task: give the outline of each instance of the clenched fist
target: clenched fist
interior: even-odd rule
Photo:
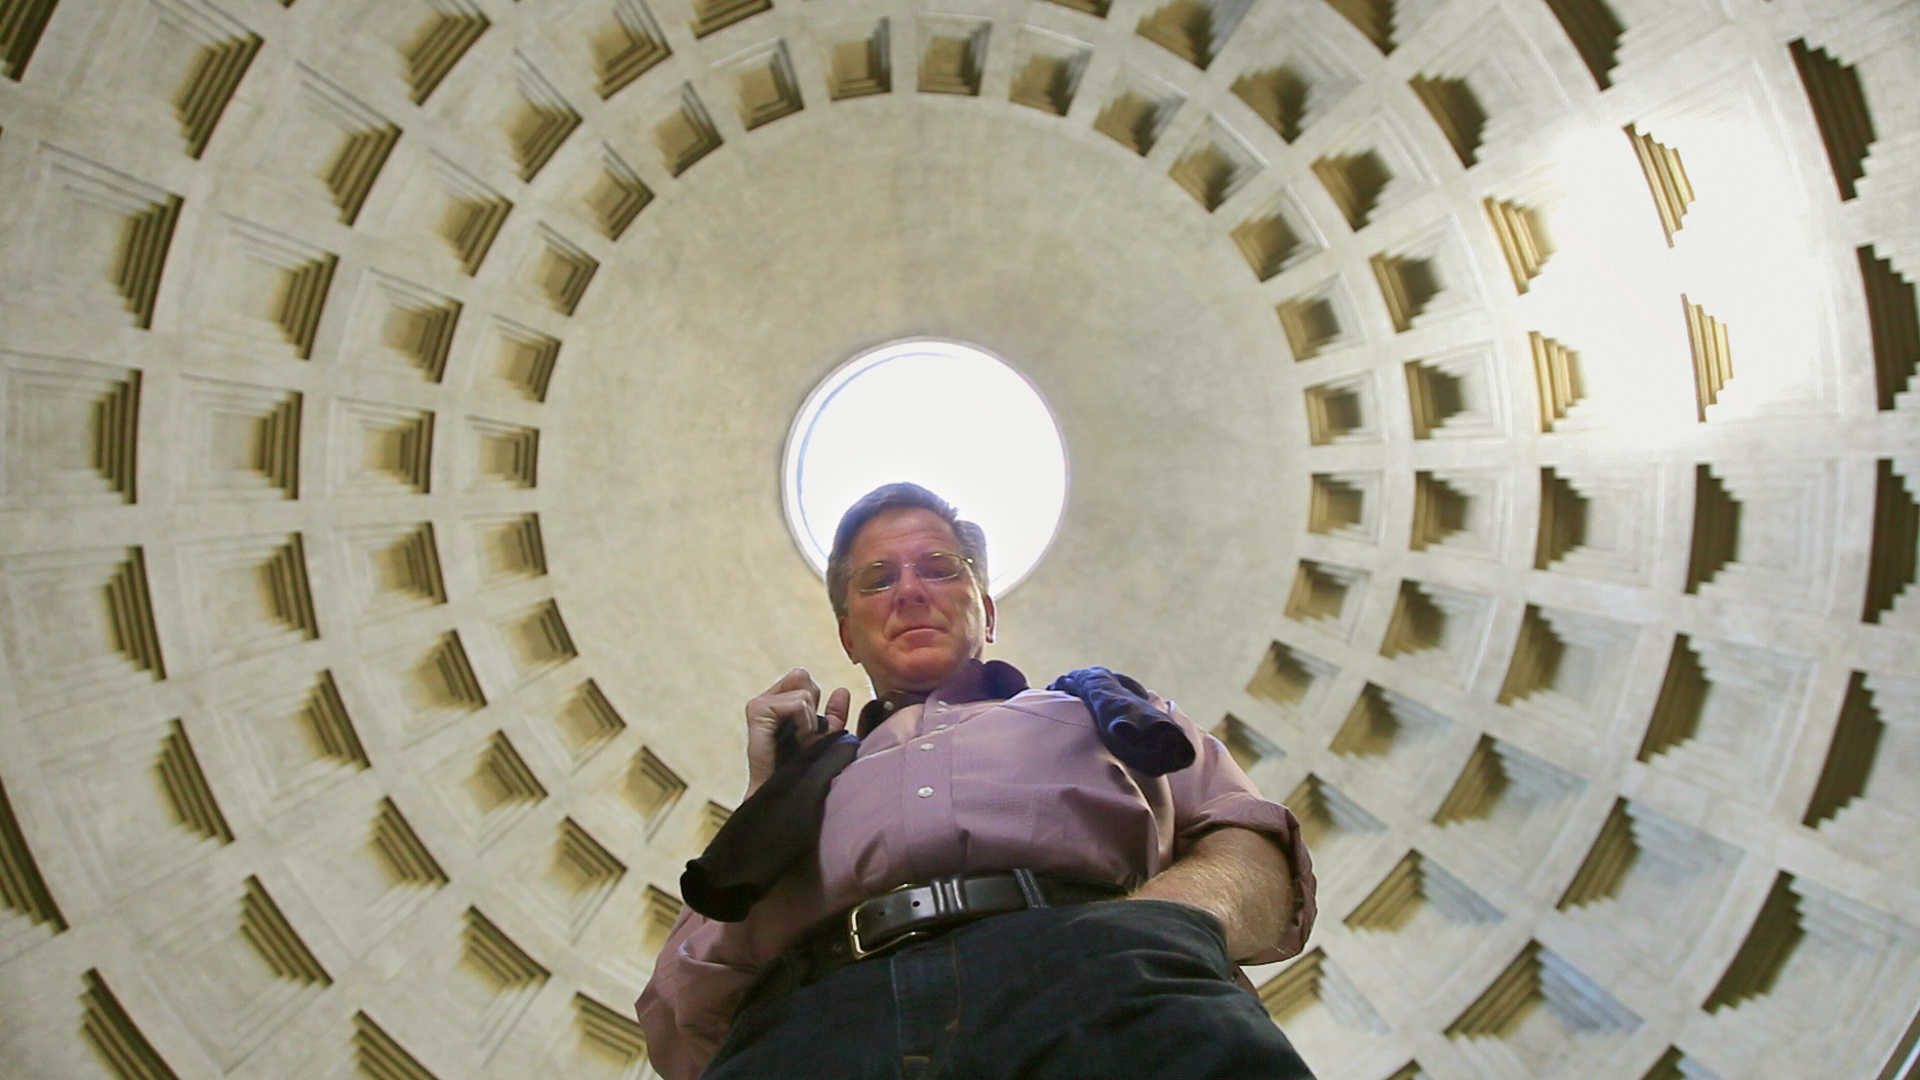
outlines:
[[[806,669],[795,667],[761,694],[751,699],[745,706],[748,748],[748,785],[746,794],[751,795],[773,772],[777,762],[777,748],[782,730],[789,731],[797,747],[804,747],[820,737],[846,729],[852,695],[847,688],[835,688],[829,696],[824,711],[825,727],[818,725],[821,691]]]

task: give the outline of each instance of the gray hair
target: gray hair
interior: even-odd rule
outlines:
[[[970,559],[975,581],[985,593],[987,578],[987,562],[984,532],[977,524],[961,519],[953,506],[925,487],[909,482],[895,482],[878,487],[855,502],[844,514],[837,528],[827,566],[827,590],[836,618],[847,614],[847,590],[852,568],[849,564],[850,549],[856,535],[868,521],[886,511],[917,508],[931,511],[947,522],[956,539],[960,554]]]

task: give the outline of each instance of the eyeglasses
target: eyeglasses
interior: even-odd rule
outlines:
[[[910,563],[917,577],[924,582],[938,584],[952,582],[968,572],[973,560],[957,554],[936,551],[921,555]],[[855,590],[864,595],[873,595],[887,591],[899,582],[902,565],[886,561],[876,561],[859,568],[851,574],[850,583]]]

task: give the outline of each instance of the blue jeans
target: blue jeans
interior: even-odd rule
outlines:
[[[984,919],[933,939],[847,966],[798,991],[753,1002],[737,1015],[702,1080],[1004,1080],[1312,1080],[1311,1073],[1258,1002],[1235,983],[1217,919],[1195,907],[1161,900],[1126,900],[1030,910]]]

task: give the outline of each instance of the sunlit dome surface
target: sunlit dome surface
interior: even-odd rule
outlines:
[[[856,355],[817,386],[798,413],[788,439],[783,470],[785,511],[799,546],[817,572],[824,573],[836,526],[845,509],[863,494],[884,483],[907,480],[922,484],[954,503],[964,518],[980,523],[988,538],[990,591],[998,596],[1025,578],[1042,557],[1059,523],[1066,491],[1066,459],[1058,426],[1034,387],[1006,363],[976,347],[949,341],[916,339],[893,342]]]
[[[1920,4],[1910,0],[1028,0],[1000,5],[814,0],[0,0],[0,738],[0,1077],[264,1080],[626,1080],[659,1074],[632,1007],[681,908],[679,877],[737,806],[746,780],[741,705],[797,666],[826,690],[868,682],[841,646],[816,568],[844,503],[878,482],[920,479],[986,526],[1000,597],[991,652],[1034,678],[1103,663],[1173,700],[1301,823],[1319,880],[1318,921],[1302,955],[1246,974],[1321,1080],[1631,1080],[1907,1077],[1920,1018]],[[1013,461],[968,480],[930,459],[936,447]],[[1023,538],[1003,501],[1020,481],[1043,485]],[[964,370],[900,393],[941,355]],[[976,341],[1019,374],[933,342]],[[1073,504],[1054,528],[1070,444]],[[1023,443],[1020,416],[1059,426]]]

